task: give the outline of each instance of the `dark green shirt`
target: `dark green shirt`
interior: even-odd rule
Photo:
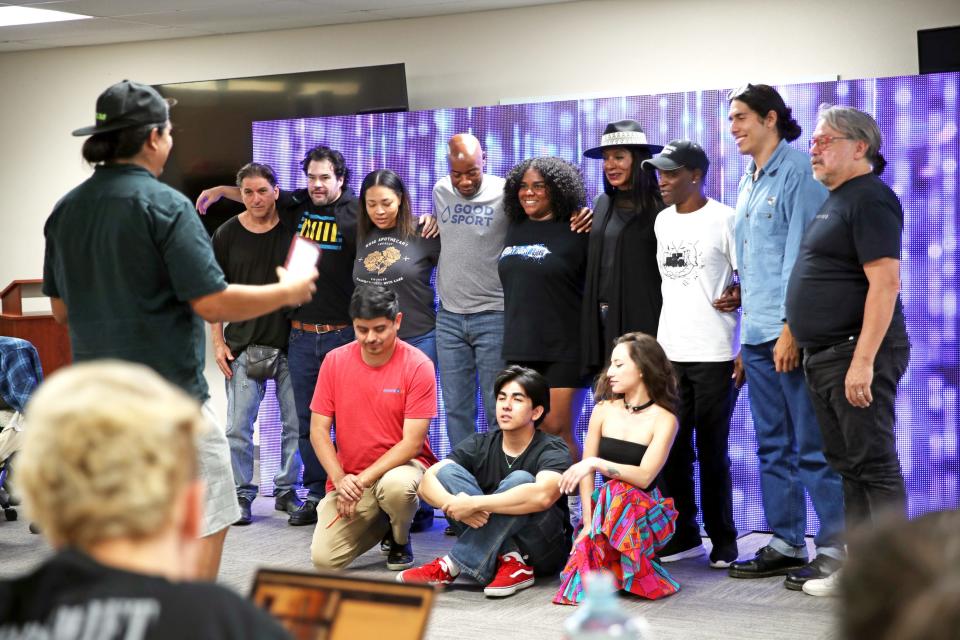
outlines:
[[[69,330],[74,361],[115,358],[146,364],[202,402],[209,396],[203,373],[205,354],[204,323],[189,306],[189,300],[226,289],[227,283],[215,259],[211,243],[189,200],[138,165],[116,164],[96,167],[94,175],[66,195],[55,207],[44,228],[46,240],[43,293],[63,300],[69,313]]]

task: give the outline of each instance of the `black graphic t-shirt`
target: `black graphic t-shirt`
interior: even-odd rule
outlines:
[[[436,316],[434,301],[434,292],[430,280],[440,253],[440,238],[424,239],[417,233],[410,238],[400,239],[396,229],[382,230],[375,228],[360,242],[353,270],[353,280],[356,285],[373,284],[386,286],[397,292],[403,318],[399,334],[401,338],[420,336],[434,329]]]
[[[574,233],[567,222],[519,220],[510,223],[498,267],[504,293],[504,336],[502,356],[509,361],[580,362],[580,337],[581,309],[587,258],[588,235]]]
[[[292,228],[296,234],[314,241],[320,246],[322,253],[318,266],[319,277],[316,283],[316,291],[311,301],[295,309],[288,314],[291,319],[313,324],[350,324],[348,305],[354,288],[352,272],[356,249],[356,226],[359,203],[352,191],[345,186],[339,199],[332,204],[317,208],[311,201],[305,188],[290,192],[282,191],[277,205],[282,223]]]
[[[290,639],[289,635],[266,613],[229,590],[215,584],[188,582],[174,583],[160,577],[137,574],[105,566],[79,551],[67,549],[58,553],[30,574],[13,580],[0,581],[0,639],[101,640],[120,638],[127,640],[237,640]]]

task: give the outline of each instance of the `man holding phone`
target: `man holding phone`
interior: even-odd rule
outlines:
[[[287,358],[289,324],[282,311],[278,311],[252,320],[224,325],[220,322],[211,323],[211,336],[217,365],[226,377],[227,415],[226,435],[230,448],[234,482],[241,513],[235,525],[249,525],[253,520],[251,506],[258,492],[253,476],[253,426],[266,390],[266,380],[274,379],[282,426],[280,466],[274,478],[276,510],[291,513],[303,506],[295,491],[301,467],[298,451],[299,432],[296,405]],[[237,173],[237,182],[246,210],[222,224],[213,236],[214,252],[228,282],[247,284],[267,284],[273,277],[273,269],[285,259],[293,233],[290,227],[281,223],[277,211],[278,188],[274,170],[266,164],[248,163]],[[270,376],[257,371],[257,365],[266,355],[277,362]],[[315,251],[307,268],[312,269],[316,261]],[[288,267],[294,274],[299,268],[289,263]]]
[[[68,325],[74,361],[113,358],[146,364],[201,402],[207,419],[214,425],[200,437],[199,448],[199,474],[206,484],[201,577],[215,580],[227,529],[238,517],[226,439],[208,402],[208,388],[204,375],[204,322],[246,320],[312,299],[317,271],[296,277],[277,267],[278,282],[257,286],[226,283],[208,238],[185,196],[158,181],[173,145],[168,103],[150,86],[124,80],[106,89],[97,100],[94,125],[73,131],[74,136],[91,136],[83,143],[82,156],[94,169],[93,175],[60,199],[46,223],[43,293],[50,297],[53,315],[59,323]]]

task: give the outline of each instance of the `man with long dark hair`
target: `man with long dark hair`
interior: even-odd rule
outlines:
[[[73,132],[78,136],[90,135],[83,145],[83,157],[95,168],[93,176],[67,194],[54,209],[45,226],[46,245],[43,292],[50,297],[53,313],[58,322],[68,324],[74,360],[80,361],[112,357],[146,364],[202,402],[208,419],[215,424],[204,375],[204,321],[241,321],[308,301],[315,289],[316,270],[308,276],[294,276],[277,267],[279,282],[257,286],[226,283],[208,238],[185,196],[158,181],[173,144],[168,103],[150,86],[124,80],[108,88],[97,100],[96,124]],[[200,474],[207,483],[206,518],[202,531],[206,561],[202,576],[215,578],[227,527],[239,517],[227,444],[221,427],[208,428],[199,445]]]
[[[731,577],[748,578],[787,575],[785,587],[799,591],[806,580],[825,577],[836,569],[842,556],[843,501],[839,476],[826,464],[820,432],[800,365],[799,349],[784,315],[785,290],[806,228],[825,199],[828,192],[812,178],[807,155],[787,144],[798,138],[802,130],[778,92],[770,86],[749,84],[728,94],[730,131],[741,154],[752,158],[739,183],[735,227],[737,262],[742,290],[741,360],[749,387],[750,406],[757,440],[764,514],[774,536],[752,559],[734,562],[729,569]],[[808,564],[805,540],[806,514],[804,490],[808,491],[821,525],[814,540],[818,555]],[[726,309],[723,299],[717,308]]]

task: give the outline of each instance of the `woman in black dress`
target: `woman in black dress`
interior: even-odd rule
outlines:
[[[582,311],[582,357],[586,373],[596,374],[608,359],[615,339],[625,333],[637,331],[656,337],[662,303],[661,282],[656,256],[655,218],[664,207],[659,191],[655,170],[642,168],[642,162],[662,150],[662,146],[648,144],[641,126],[634,120],[623,120],[607,125],[599,145],[584,152],[584,157],[604,160],[604,192],[595,199]]]

